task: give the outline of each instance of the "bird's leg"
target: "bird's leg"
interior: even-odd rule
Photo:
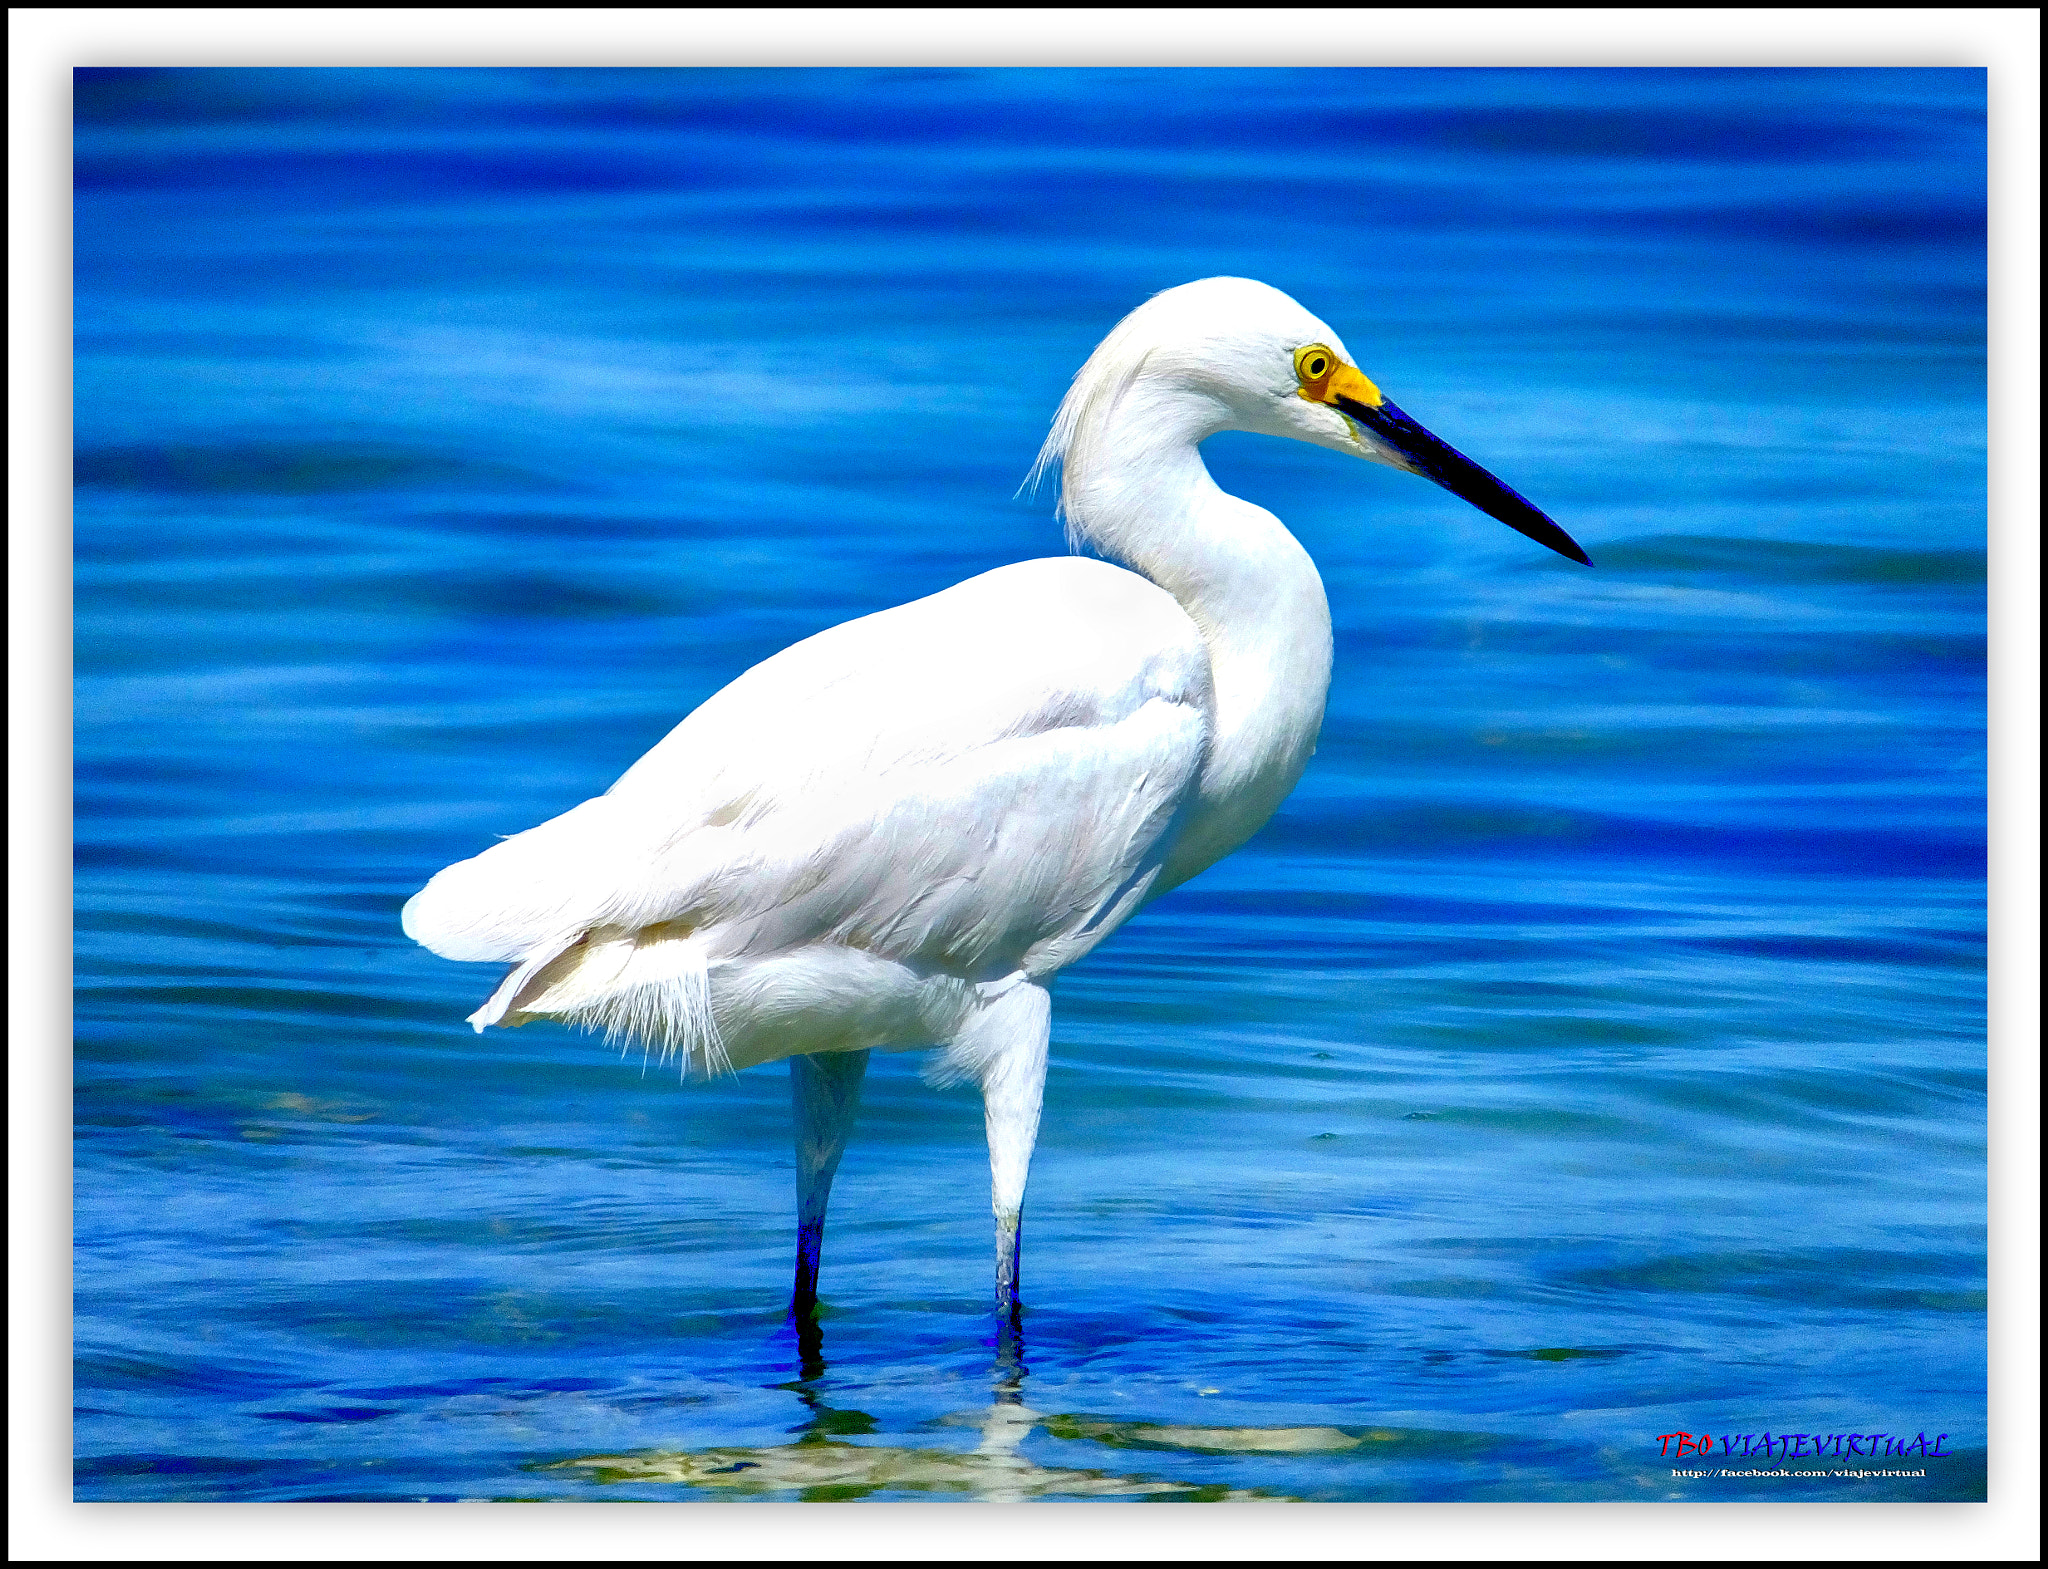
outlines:
[[[996,1224],[996,1306],[1005,1329],[1013,1338],[1022,1323],[1019,1304],[1022,1202],[1040,1119],[1047,1060],[1050,1000],[1044,987],[1026,982],[1017,984],[987,1007],[970,1026],[968,1046],[980,1062],[992,1180],[992,1203]]]
[[[868,1064],[868,1050],[793,1056],[790,1061],[798,1195],[798,1239],[791,1313],[801,1331],[814,1323],[822,1233],[832,1183],[857,1111],[861,1083]]]

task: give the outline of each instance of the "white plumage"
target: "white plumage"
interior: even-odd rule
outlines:
[[[802,1052],[937,1042],[951,1037],[977,984],[1047,977],[1104,938],[1151,889],[1166,828],[1202,761],[1211,701],[1201,637],[1171,598],[1133,574],[1094,560],[1059,557],[1002,568],[915,603],[829,629],[757,665],[694,712],[603,795],[440,873],[406,908],[406,932],[445,957],[510,961],[517,966],[472,1020],[479,1027],[553,1014],[649,1038],[659,1046],[742,1067]],[[806,995],[797,977],[829,992],[828,1005]],[[773,965],[777,985],[749,976]]]
[[[1320,580],[1306,553],[1271,514],[1218,490],[1195,450],[1205,436],[1235,427],[1294,437],[1449,480],[1417,462],[1333,332],[1282,293],[1245,279],[1210,279],[1159,294],[1120,323],[1077,375],[1034,473],[1062,464],[1062,509],[1071,535],[1109,559],[1038,559],[992,571],[921,600],[828,629],[762,662],[701,705],[602,795],[444,870],[405,906],[405,932],[444,958],[506,962],[512,969],[471,1020],[476,1029],[552,1016],[676,1053],[705,1070],[792,1058],[800,1154],[799,1310],[811,1302],[824,1208],[869,1049],[947,1045],[939,1076],[973,1077],[986,1095],[997,1214],[999,1300],[1014,1313],[1017,1221],[1040,1104],[1049,1013],[1044,985],[1152,899],[1248,839],[1295,784],[1312,751],[1330,674],[1331,626]]]

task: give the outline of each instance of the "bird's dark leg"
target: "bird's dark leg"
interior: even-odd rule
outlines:
[[[815,1326],[818,1274],[824,1222],[833,1179],[854,1120],[869,1054],[867,1050],[794,1056],[790,1060],[798,1197],[798,1239],[791,1313],[801,1332]]]
[[[997,1219],[997,1263],[996,1290],[998,1321],[995,1386],[997,1400],[1020,1404],[1025,1369],[1020,1284],[1021,1244],[1021,1216],[1012,1216],[1007,1223],[999,1212]]]

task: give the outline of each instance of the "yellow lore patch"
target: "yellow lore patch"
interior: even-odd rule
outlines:
[[[1377,407],[1384,403],[1384,396],[1374,384],[1353,366],[1345,363],[1326,345],[1310,344],[1294,351],[1294,368],[1301,384],[1297,394],[1307,401],[1330,404],[1339,396],[1369,407]]]

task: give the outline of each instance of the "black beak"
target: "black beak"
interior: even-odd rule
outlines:
[[[1330,401],[1396,453],[1415,471],[1526,536],[1579,563],[1591,566],[1590,558],[1566,532],[1530,502],[1450,446],[1438,439],[1389,401],[1373,407],[1340,394]]]

